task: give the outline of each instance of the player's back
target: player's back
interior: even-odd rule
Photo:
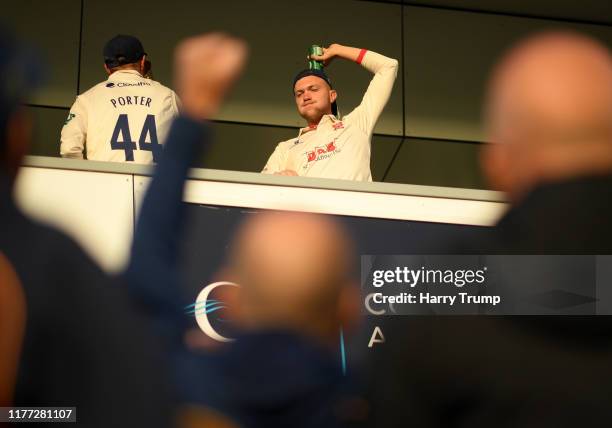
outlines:
[[[72,109],[62,132],[62,157],[81,157],[78,152],[82,150],[82,143],[79,147],[79,138],[84,139],[88,159],[104,161],[150,163],[158,160],[164,140],[172,120],[178,113],[177,98],[173,91],[157,82],[141,76],[139,72],[134,70],[120,70],[111,74],[107,80],[93,87],[78,97]]]

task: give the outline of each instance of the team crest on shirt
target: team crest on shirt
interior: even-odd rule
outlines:
[[[325,145],[321,146],[316,146],[313,150],[305,152],[307,158],[307,162],[312,162],[317,161],[331,157],[334,153],[339,152],[335,144],[337,140],[334,140],[329,143]]]
[[[75,114],[70,112],[67,117],[65,121],[64,125],[67,125],[75,116]]]
[[[334,130],[343,129],[344,129],[344,125],[342,121],[335,122],[332,126]]]

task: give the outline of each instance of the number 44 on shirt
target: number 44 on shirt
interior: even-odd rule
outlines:
[[[112,150],[125,150],[125,161],[134,161],[134,155],[133,151],[138,149],[152,152],[153,162],[158,162],[162,152],[163,148],[159,143],[156,130],[155,115],[148,114],[144,122],[138,141],[138,147],[132,139],[127,114],[120,114],[118,118],[111,138],[110,144]],[[122,140],[118,141],[121,133]]]

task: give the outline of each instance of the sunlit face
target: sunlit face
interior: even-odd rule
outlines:
[[[322,116],[326,114],[331,114],[331,105],[335,100],[337,95],[335,90],[331,89],[327,83],[321,78],[314,76],[306,76],[296,82],[294,89],[295,102],[298,109],[299,114],[310,123],[318,123]]]

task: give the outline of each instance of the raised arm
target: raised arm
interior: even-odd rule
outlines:
[[[184,302],[180,292],[181,281],[178,256],[184,221],[184,208],[182,200],[184,182],[191,162],[209,143],[210,135],[205,121],[217,112],[226,94],[242,70],[247,48],[242,41],[219,34],[213,34],[188,39],[179,45],[175,54],[175,85],[182,100],[182,115],[175,120],[169,132],[163,155],[156,169],[150,185],[144,198],[136,228],[132,250],[132,257],[126,272],[126,279],[132,296],[142,304],[152,317],[166,323],[169,319],[176,334],[176,324],[182,327],[186,319],[183,314]]]
[[[360,64],[374,75],[362,100],[359,106],[354,109],[345,119],[349,120],[354,120],[361,129],[368,135],[372,133],[377,121],[389,99],[397,74],[399,62],[395,59],[384,56],[375,52],[357,48],[344,46],[336,44],[332,44],[328,48],[324,49],[323,55],[319,56],[312,56],[312,59],[322,60],[326,66],[336,57],[340,57]]]
[[[338,57],[352,61],[357,62],[362,49],[358,48],[345,46],[338,44],[332,44],[326,48],[322,48],[323,54],[319,56],[315,55],[310,56],[309,60],[311,59],[319,61],[323,61],[324,66],[328,66],[332,62],[335,57]]]

